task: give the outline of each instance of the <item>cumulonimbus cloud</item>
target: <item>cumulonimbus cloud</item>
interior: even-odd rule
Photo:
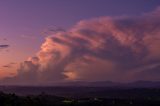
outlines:
[[[47,83],[57,81],[67,81],[74,80],[93,81],[104,80],[119,81],[123,81],[146,80],[160,80],[160,16],[160,8],[157,8],[155,11],[138,16],[132,17],[103,17],[80,21],[79,23],[69,30],[64,32],[60,31],[51,36],[47,37],[45,41],[42,45],[40,50],[35,57],[30,58],[21,64],[18,70],[18,74],[13,79],[20,83]]]

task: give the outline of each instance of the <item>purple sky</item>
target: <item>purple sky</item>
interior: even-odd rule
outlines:
[[[29,57],[35,56],[40,49],[41,44],[44,42],[44,39],[47,35],[43,33],[50,30],[48,29],[60,28],[69,29],[78,22],[82,20],[90,19],[98,17],[109,16],[139,16],[145,13],[150,12],[156,9],[160,4],[160,0],[11,0],[1,0],[0,3],[0,45],[10,45],[5,47],[1,47],[0,52],[0,67],[1,65],[0,72],[0,77],[2,77],[14,74],[19,62],[23,62],[25,60]],[[9,67],[3,67],[7,65]],[[15,63],[17,64],[10,64]]]

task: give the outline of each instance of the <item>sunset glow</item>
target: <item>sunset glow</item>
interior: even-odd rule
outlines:
[[[98,3],[94,0],[92,2],[88,0],[78,1],[70,0],[72,1],[46,0],[48,1],[42,0],[38,1],[34,0],[29,0],[25,1],[17,0],[17,2],[10,1],[0,1],[0,17],[1,21],[0,30],[0,77],[2,84],[28,84],[32,83],[37,84],[44,84],[69,81],[104,81],[127,82],[140,80],[159,81],[160,79],[160,28],[160,3],[158,0],[148,1],[142,0],[135,2],[126,0],[120,1],[102,0]]]

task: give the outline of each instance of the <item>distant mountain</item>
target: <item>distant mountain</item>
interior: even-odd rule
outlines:
[[[58,85],[63,86],[76,86],[74,87],[79,86],[81,86],[84,87],[82,86],[87,87],[108,87],[119,86],[122,84],[120,83],[109,81],[97,81],[93,82],[79,81],[74,81],[72,82],[67,82],[58,84]]]
[[[83,81],[79,81],[65,82],[49,83],[42,84],[28,85],[30,84],[26,85],[20,85],[22,84],[18,85],[20,84],[16,85],[9,85],[1,84],[1,86],[41,86],[46,87],[44,86],[48,87],[46,86],[52,87],[50,86],[57,87],[55,86],[66,87],[110,87],[114,88],[112,87],[121,88],[160,88],[160,81],[147,81],[139,80],[139,81],[124,83],[117,82],[107,81],[97,81],[91,82]]]
[[[160,81],[138,81],[126,83],[122,83],[109,81],[103,81],[87,82],[79,81],[75,81],[73,82],[63,83],[59,85],[64,86],[78,86],[93,87],[112,87],[127,88],[160,88]]]
[[[137,88],[160,88],[160,81],[146,81],[140,80],[142,81],[138,81],[130,83],[125,84],[124,87],[128,87]]]
[[[151,96],[156,97],[160,97],[160,82],[158,81],[139,81],[127,83],[120,83],[108,81],[104,81],[88,82],[79,81],[75,81],[73,82],[66,82],[54,84],[44,85],[31,85],[15,86],[17,85],[12,86],[10,85],[0,86],[0,91],[2,91],[6,93],[15,93],[19,95],[35,95],[40,94],[43,92],[45,92],[47,94],[59,96],[62,96],[71,97],[76,95],[76,97],[90,97],[88,96],[94,97],[98,96],[103,97],[136,97],[136,98],[141,96],[145,97],[149,97]]]

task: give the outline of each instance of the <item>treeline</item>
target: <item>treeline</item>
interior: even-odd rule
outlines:
[[[14,94],[8,94],[1,92],[0,93],[0,106],[160,106],[160,98],[148,98],[150,97],[143,99],[145,98],[141,99],[131,98],[126,99],[122,98],[100,98],[96,97],[86,98],[73,98],[61,97],[50,95],[44,94],[46,93],[42,93],[39,95],[34,95],[22,96],[18,96]]]
[[[62,105],[63,103],[62,101],[66,100],[64,99],[66,98],[53,96],[52,95],[48,95],[41,93],[43,94],[38,95],[34,96],[36,95],[22,96],[18,96],[14,94],[8,94],[1,92],[0,93],[0,106],[64,106]]]

